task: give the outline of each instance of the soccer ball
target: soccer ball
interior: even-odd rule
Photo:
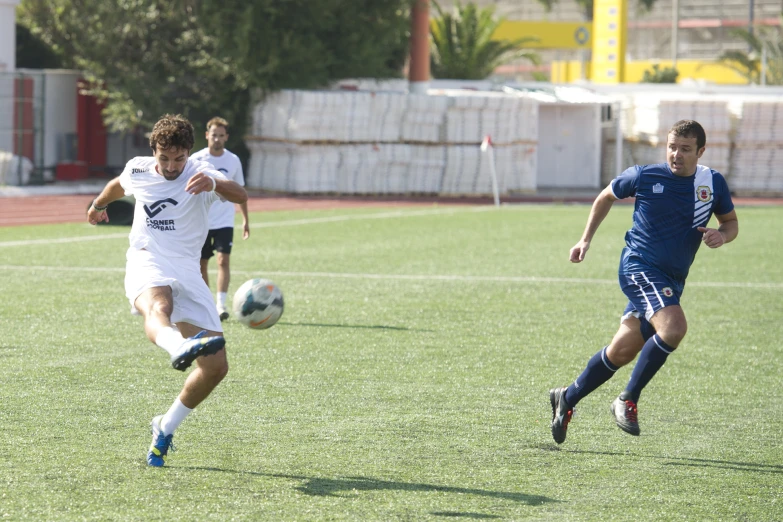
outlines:
[[[275,283],[267,279],[256,278],[247,281],[238,288],[233,297],[233,310],[236,318],[242,323],[252,329],[268,329],[276,323],[284,312],[284,302],[282,293]]]

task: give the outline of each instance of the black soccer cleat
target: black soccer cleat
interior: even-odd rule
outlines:
[[[638,420],[638,411],[636,403],[632,401],[627,393],[623,391],[611,404],[610,409],[615,419],[617,426],[625,432],[635,436],[640,436],[640,431]]]
[[[568,387],[554,388],[549,391],[553,415],[551,425],[552,436],[556,443],[561,444],[565,441],[566,437],[568,424],[573,416],[575,410],[566,403],[565,398],[565,393]]]
[[[197,358],[201,356],[212,355],[223,349],[225,345],[225,340],[223,336],[209,337],[204,337],[207,331],[201,331],[196,336],[185,339],[178,353],[172,355],[171,362],[173,368],[184,372],[193,362]]]

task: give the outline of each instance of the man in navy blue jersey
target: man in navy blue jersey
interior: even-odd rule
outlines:
[[[570,252],[570,261],[576,263],[583,261],[596,231],[617,199],[636,197],[632,226],[625,236],[626,245],[621,254],[619,276],[620,287],[629,300],[618,330],[610,344],[592,356],[583,372],[570,386],[550,389],[550,398],[553,414],[551,425],[552,436],[558,444],[564,442],[568,425],[578,402],[611,378],[618,369],[639,357],[626,388],[611,404],[611,411],[618,427],[631,435],[640,435],[637,404],[642,390],[681,342],[687,332],[687,323],[680,302],[686,278],[699,246],[703,242],[710,248],[717,248],[735,239],[738,233],[738,221],[726,181],[720,173],[697,163],[705,150],[706,136],[701,124],[691,120],[680,120],[668,132],[666,163],[631,167],[614,179],[597,197],[592,206],[583,235]],[[717,229],[706,227],[714,213],[719,225]]]

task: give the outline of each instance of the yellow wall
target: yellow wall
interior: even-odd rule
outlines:
[[[714,62],[694,60],[677,60],[677,68],[679,72],[678,83],[684,79],[698,79],[717,84],[732,84],[747,85],[747,81],[741,75],[730,69]],[[551,66],[551,82],[556,83],[569,83],[578,81],[582,78],[590,80],[591,62],[585,62],[584,67],[580,61],[552,61]],[[652,69],[653,64],[657,64],[662,68],[672,66],[672,62],[668,60],[626,62],[622,82],[627,83],[637,83],[641,82],[645,70]]]
[[[526,37],[533,37],[539,39],[535,42],[525,43],[524,48],[586,49],[592,47],[592,24],[588,22],[569,22],[519,21],[503,20],[491,37],[495,40],[514,40]]]

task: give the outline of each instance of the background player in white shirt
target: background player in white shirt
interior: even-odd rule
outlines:
[[[233,243],[235,205],[229,201],[218,201],[213,204],[209,213],[209,231],[201,253],[201,272],[204,280],[209,286],[208,269],[209,259],[216,253],[218,270],[217,279],[216,306],[221,322],[229,317],[226,305],[227,294],[230,280],[230,255]],[[195,153],[192,158],[210,163],[229,179],[244,187],[244,178],[241,162],[237,156],[224,147],[228,137],[228,123],[224,118],[216,117],[207,122],[206,138],[209,146]],[[247,202],[239,204],[243,219],[243,240],[248,239],[250,233],[249,228]]]
[[[243,186],[226,178],[209,164],[188,158],[194,143],[193,126],[183,116],[165,115],[154,126],[150,138],[153,157],[137,157],[128,162],[120,176],[111,180],[88,209],[87,217],[91,224],[109,220],[106,211],[109,204],[127,195],[134,195],[136,203],[126,265],[125,290],[133,313],[143,315],[145,332],[149,340],[169,352],[173,368],[184,371],[195,361],[197,368],[189,374],[179,395],[166,414],[154,417],[152,421],[153,440],[147,458],[148,465],[160,467],[171,445],[173,432],[190,412],[209,395],[228,373],[228,367],[221,325],[208,287],[200,276],[199,254],[208,230],[208,212],[213,202],[221,199],[243,204],[248,198]]]

